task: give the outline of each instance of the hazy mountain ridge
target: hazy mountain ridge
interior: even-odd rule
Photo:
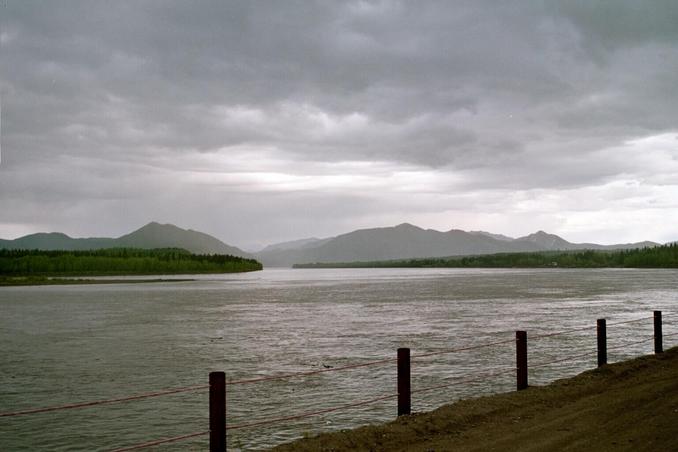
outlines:
[[[524,252],[589,249],[606,250],[633,248],[660,245],[653,242],[644,242],[612,245],[584,244],[571,243],[556,235],[541,231],[515,239],[507,236],[481,231],[465,231],[454,229],[444,232],[431,229],[423,229],[407,223],[392,227],[362,229],[320,241],[296,241],[304,245],[296,248],[289,245],[295,242],[285,242],[289,246],[276,248],[268,247],[254,255],[267,266],[290,266],[296,263],[319,263],[392,260],[398,259],[488,254],[507,252]]]
[[[29,235],[12,240],[0,240],[0,248],[9,249],[73,250],[84,250],[121,247],[150,249],[175,247],[184,249],[197,254],[227,254],[242,257],[251,258],[252,256],[236,247],[228,245],[216,238],[207,234],[190,229],[186,230],[170,224],[160,224],[156,222],[152,222],[137,230],[117,238],[72,238],[62,233],[39,233]]]
[[[482,235],[480,236],[490,237],[498,240],[507,241],[512,241],[516,239],[502,234],[496,234],[484,231],[469,231],[469,233],[476,235]]]
[[[602,245],[590,243],[571,243],[556,235],[540,231],[523,237],[515,238],[483,231],[466,231],[454,229],[444,232],[431,229],[425,229],[406,223],[391,227],[362,229],[324,239],[312,238],[291,241],[270,245],[253,255],[231,246],[208,234],[167,224],[152,222],[135,231],[117,238],[72,238],[62,233],[41,233],[28,235],[14,240],[0,240],[0,248],[11,249],[78,250],[124,247],[135,248],[160,248],[175,247],[201,254],[227,254],[249,258],[255,257],[266,266],[290,266],[294,264],[378,261],[401,259],[489,254],[507,252],[527,252],[592,249],[597,250],[610,250],[657,246],[655,242],[646,242],[609,245]]]
[[[313,238],[301,239],[290,241],[273,244],[267,246],[258,252],[265,252],[282,251],[296,249],[302,249],[314,247],[319,246],[324,243],[332,239],[332,238],[319,239],[314,237]]]
[[[115,239],[109,238],[80,238],[74,239],[63,233],[54,232],[52,233],[37,233],[28,235],[12,240],[0,240],[0,248],[7,249],[22,249],[65,250],[83,250],[105,248],[114,246]]]

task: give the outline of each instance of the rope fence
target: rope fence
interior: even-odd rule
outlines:
[[[506,374],[515,372],[517,369],[512,367],[496,372],[482,374],[478,375],[473,378],[467,378],[457,377],[452,380],[456,380],[455,381],[448,383],[415,390],[411,391],[410,394],[415,394],[432,391],[433,390],[441,389],[462,384],[484,381],[492,377]]]
[[[627,347],[644,343],[655,340],[655,336],[653,335],[637,341],[631,342],[626,343],[611,347],[607,347],[607,350],[616,350]]]
[[[114,452],[132,451],[204,436],[210,434],[210,451],[226,451],[226,431],[258,427],[307,418],[377,403],[398,398],[398,416],[411,413],[411,395],[482,381],[497,377],[515,373],[517,390],[528,388],[527,335],[526,331],[515,331],[517,337],[456,348],[447,349],[411,355],[409,347],[398,349],[397,358],[387,358],[349,365],[316,370],[227,381],[223,372],[211,372],[209,385],[197,385],[145,393],[123,397],[0,413],[0,418],[5,418],[133,401],[150,398],[209,389],[210,397],[210,430],[203,431],[151,441],[115,449]],[[226,423],[226,390],[228,386],[251,384],[311,376],[332,372],[345,371],[389,364],[397,363],[397,392],[327,408],[291,415],[275,417],[258,421],[230,424]],[[532,341],[596,329],[597,350],[530,365],[529,369],[540,368],[597,355],[599,367],[607,363],[607,351],[625,348],[653,341],[655,353],[663,353],[663,338],[677,336],[678,332],[662,334],[662,311],[655,311],[653,316],[607,323],[604,319],[598,319],[596,326],[585,326],[531,336]],[[494,368],[489,372],[448,378],[445,383],[416,389],[411,389],[411,360],[511,344],[516,343],[516,367]],[[639,340],[607,347],[607,327],[641,322],[654,319],[654,334]],[[664,317],[675,317],[675,312]]]
[[[125,397],[94,401],[70,404],[48,407],[29,409],[12,412],[0,413],[0,417],[10,417],[41,413],[64,410],[80,408],[131,401],[180,393],[208,389],[210,385],[201,385],[197,386],[193,386],[147,393],[130,396]]]
[[[531,340],[547,338],[568,334],[581,331],[591,330],[597,328],[594,326],[583,326],[585,327],[574,328],[560,331],[556,332],[534,335],[530,336]]]
[[[478,345],[452,349],[448,349],[440,351],[433,352],[420,354],[411,356],[411,359],[418,359],[426,357],[434,356],[453,353],[458,353],[458,352],[475,350],[490,347],[496,345],[511,343],[515,342],[514,338],[509,340],[504,340],[482,344]]]
[[[654,318],[654,316],[649,316],[647,317],[643,317],[641,318],[628,320],[615,322],[613,323],[608,323],[607,326],[613,326],[625,324],[634,323],[646,320],[649,320]]]
[[[115,449],[111,452],[123,452],[143,449],[147,448],[180,441],[187,439],[193,438],[206,435],[210,433],[208,429],[207,431],[193,433],[164,439],[157,440],[139,444],[132,446]]]
[[[371,399],[352,403],[330,408],[283,417],[274,418],[256,422],[231,425],[226,425],[226,431],[252,427],[272,424],[290,420],[295,420],[319,415],[355,407],[362,406],[398,397],[398,394],[390,394]]]
[[[530,365],[530,368],[534,368],[545,367],[555,364],[580,359],[586,357],[592,356],[597,354],[597,352],[588,352],[582,354],[574,355],[559,359],[551,361],[535,364]]]
[[[267,381],[281,380],[314,375],[323,373],[340,371],[380,365],[396,362],[398,358],[389,358],[370,362],[333,368],[322,369],[313,371],[300,372],[282,375],[262,377],[250,379],[227,381],[225,385],[235,385],[255,383]]]

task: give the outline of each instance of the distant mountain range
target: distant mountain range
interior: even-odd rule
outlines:
[[[405,223],[394,227],[390,227],[359,230],[327,239],[309,239],[272,245],[253,255],[266,266],[290,266],[296,263],[316,263],[374,261],[427,257],[441,257],[486,254],[505,252],[523,252],[588,249],[607,250],[657,246],[656,242],[644,242],[614,245],[602,245],[587,243],[571,243],[558,236],[540,231],[524,237],[514,238],[482,231],[468,232],[454,229],[444,232],[419,227]]]
[[[256,253],[250,254],[236,247],[228,245],[213,236],[196,231],[183,229],[173,225],[152,222],[131,233],[117,238],[72,238],[62,233],[40,233],[28,235],[14,240],[0,240],[0,249],[82,250],[119,247],[142,248],[148,249],[173,247],[185,249],[194,253],[226,254],[257,259],[266,266],[290,266],[294,264],[369,261],[431,257],[441,257],[486,254],[505,252],[524,252],[585,249],[608,250],[650,247],[660,245],[652,241],[614,245],[601,245],[589,243],[571,243],[558,236],[540,231],[518,239],[482,231],[465,231],[454,229],[445,232],[429,229],[424,229],[405,223],[392,227],[364,229],[325,239],[311,238],[270,245]]]
[[[173,247],[182,248],[197,254],[228,254],[236,256],[251,258],[252,256],[236,247],[228,245],[213,236],[193,230],[186,230],[170,224],[161,224],[152,222],[131,233],[117,238],[72,238],[62,233],[40,233],[28,235],[14,240],[0,240],[0,249],[31,249],[54,250],[80,250],[123,247],[148,249]]]

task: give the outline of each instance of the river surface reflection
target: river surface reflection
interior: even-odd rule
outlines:
[[[606,317],[609,323],[647,317],[644,321],[608,327],[609,354],[610,362],[652,352],[652,310],[664,310],[666,335],[678,330],[678,283],[677,270],[361,269],[316,270],[268,269],[261,272],[232,275],[201,275],[194,282],[0,288],[0,412],[108,398],[206,383],[209,371],[224,370],[230,380],[323,369],[395,357],[397,347],[409,347],[418,354],[513,338],[517,329],[527,330],[529,336],[584,326],[593,328],[529,342],[529,360],[533,365],[595,350],[595,319]],[[104,450],[208,429],[206,390],[125,403],[0,419],[0,450]],[[395,363],[278,381],[228,387],[228,422],[233,425],[328,408],[395,392]],[[270,426],[229,431],[229,450],[261,449],[305,435],[391,420],[395,415],[394,399]],[[466,352],[438,355],[413,361],[412,390],[449,383],[452,378],[514,367],[515,346],[511,343]],[[514,374],[505,375],[413,395],[413,411],[428,410],[457,399],[514,389]],[[595,367],[595,355],[530,370],[530,384],[542,384]],[[206,436],[163,447],[172,450],[205,450]],[[623,346],[647,337],[646,343]]]

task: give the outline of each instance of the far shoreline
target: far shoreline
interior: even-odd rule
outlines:
[[[15,287],[38,286],[65,285],[86,285],[109,284],[127,284],[179,282],[192,282],[197,280],[190,278],[159,278],[137,279],[109,279],[78,277],[19,277],[0,278],[0,287]]]

